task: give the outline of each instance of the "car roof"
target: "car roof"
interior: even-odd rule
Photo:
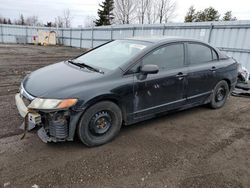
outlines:
[[[190,38],[186,38],[177,36],[144,36],[142,37],[137,37],[127,38],[127,40],[132,40],[143,41],[153,43],[172,42],[183,41],[189,41],[205,43],[205,42],[195,39]]]

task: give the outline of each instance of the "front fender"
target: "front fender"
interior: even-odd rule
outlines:
[[[96,103],[101,101],[108,100],[113,102],[119,106],[122,111],[123,117],[125,117],[124,109],[122,105],[119,101],[120,101],[120,97],[118,95],[112,94],[104,94],[102,95],[96,96],[86,101],[82,101],[82,104],[78,104],[77,107],[73,108],[74,113],[71,114],[71,120],[69,126],[69,136],[68,140],[72,141],[74,137],[78,123],[79,123],[81,117],[88,108]]]
[[[102,101],[107,100],[111,101],[115,103],[120,107],[121,107],[121,105],[119,101],[121,101],[119,96],[116,94],[108,93],[110,94],[105,94],[99,95],[87,100],[88,101],[85,101],[78,107],[82,110],[80,111],[84,111],[91,106],[98,102]]]

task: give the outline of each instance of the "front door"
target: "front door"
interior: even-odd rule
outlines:
[[[154,50],[143,58],[141,62],[141,66],[148,64],[153,64],[158,65],[160,71],[156,74],[149,74],[146,78],[142,79],[140,77],[140,73],[136,73],[134,80],[134,119],[147,116],[168,110],[179,107],[185,103],[185,88],[187,69],[184,65],[184,44],[180,43],[175,43],[160,47]]]

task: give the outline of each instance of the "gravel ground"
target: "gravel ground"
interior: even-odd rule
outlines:
[[[231,97],[224,108],[217,110],[212,110],[206,107],[199,107],[165,116],[122,128],[120,135],[112,142],[103,146],[94,148],[87,148],[77,139],[73,142],[50,144],[45,144],[39,140],[35,132],[29,132],[24,140],[20,140],[22,133],[18,128],[22,121],[15,107],[14,96],[24,75],[40,67],[69,58],[81,53],[79,49],[64,47],[49,47],[14,45],[0,45],[0,128],[0,187],[30,187],[36,184],[40,187],[148,187],[188,187],[210,187],[250,187],[250,103],[249,99]]]

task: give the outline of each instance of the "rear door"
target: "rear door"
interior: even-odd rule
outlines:
[[[217,67],[216,66],[218,62],[218,56],[217,54],[211,47],[201,43],[197,43],[191,42],[186,44],[187,46],[187,53],[188,71],[187,82],[188,80],[187,99],[188,103],[203,102],[204,102],[211,93],[217,81],[216,76],[216,71]]]

